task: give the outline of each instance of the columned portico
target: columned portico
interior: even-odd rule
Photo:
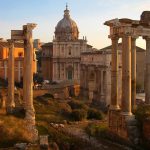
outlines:
[[[132,20],[128,19],[113,19],[115,20],[106,21],[105,24],[106,25],[110,27],[110,33],[109,37],[112,38],[112,57],[111,86],[111,97],[112,95],[111,101],[111,105],[116,105],[119,103],[117,102],[118,96],[117,94],[118,90],[118,81],[117,83],[118,75],[118,64],[117,59],[118,61],[117,52],[117,37],[122,38],[122,93],[121,105],[120,109],[112,110],[112,107],[110,107],[109,114],[109,127],[111,131],[126,139],[131,140],[134,142],[137,137],[135,132],[137,131],[136,121],[133,114],[132,113],[132,107],[133,109],[135,104],[136,88],[136,53],[135,42],[136,38],[134,38],[136,32],[138,31],[132,31],[136,28],[132,28]],[[131,87],[131,85],[131,78],[133,83]],[[132,104],[131,101],[131,94],[132,96]]]
[[[146,60],[145,75],[146,79],[145,80],[145,100],[146,104],[150,104],[150,36],[148,37],[149,36],[143,38],[146,40]]]
[[[111,68],[111,102],[110,109],[113,110],[119,109],[118,100],[118,42],[119,38],[117,36],[113,36],[112,38],[111,36],[112,44],[112,53],[111,57],[112,55]]]

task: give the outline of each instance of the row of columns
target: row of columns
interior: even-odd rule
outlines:
[[[130,115],[132,114],[132,110],[133,110],[136,104],[136,38],[138,37],[133,37],[130,35],[123,35],[122,38],[122,104],[121,109],[123,113],[123,114]],[[119,37],[115,35],[111,37],[112,43],[112,60],[111,79],[111,102],[110,109],[112,110],[116,110],[121,108],[119,108],[118,99],[118,43]],[[146,41],[146,72],[145,92],[146,96],[145,101],[147,104],[150,104],[150,39],[149,37],[145,37]]]
[[[123,35],[122,40],[122,104],[121,108],[123,113],[127,115],[131,115],[131,90],[132,92],[132,105],[135,105],[136,87],[136,51],[135,38],[131,38],[131,36],[127,35]],[[119,37],[117,36],[113,36],[112,38],[111,36],[112,44],[112,60],[111,79],[111,102],[110,109],[112,110],[116,110],[120,108],[118,102],[118,43]],[[132,91],[131,88],[131,77],[132,79]],[[132,68],[131,65],[131,59],[132,61]],[[131,71],[131,67],[132,69],[132,74]],[[132,41],[130,40],[132,39]],[[132,60],[131,58],[132,56]]]
[[[95,85],[96,90],[100,90],[99,91],[102,96],[104,93],[104,83],[103,85],[104,81],[103,83],[104,79],[104,70],[98,69],[94,70],[93,71],[95,75],[94,79]],[[86,68],[85,68],[81,70],[81,82],[80,80],[81,85],[85,88],[88,88],[89,76],[90,71]]]
[[[23,78],[23,105],[26,112],[26,117],[25,115],[26,120],[29,120],[34,126],[35,122],[35,113],[33,105],[33,48],[32,31],[36,25],[34,24],[28,24],[23,26],[24,35],[24,59]],[[12,113],[13,110],[15,106],[14,97],[14,42],[16,41],[12,40],[8,40],[9,44],[9,49],[8,68],[9,73],[8,80],[8,98],[6,107],[7,113]]]
[[[21,74],[22,76],[21,72],[22,68],[21,66],[21,62],[19,59],[17,62],[17,67],[13,69],[15,70],[16,68],[18,75],[17,83],[18,82],[22,81],[21,80]],[[9,66],[7,62],[7,60],[5,60],[4,63],[4,69],[2,66],[2,68],[4,71],[4,79],[7,80],[9,74],[8,67]],[[8,43],[9,43],[9,42],[8,41]],[[7,74],[7,72],[8,72],[8,73]]]

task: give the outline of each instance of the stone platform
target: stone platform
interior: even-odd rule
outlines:
[[[119,110],[109,110],[109,128],[111,132],[115,134],[128,141],[129,142],[133,142],[131,143],[137,144],[139,140],[139,135],[137,127],[137,123],[135,118],[134,115],[127,115],[122,112]]]

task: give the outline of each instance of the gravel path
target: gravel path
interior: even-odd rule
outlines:
[[[68,127],[67,125],[67,128],[64,128],[63,131],[66,132],[66,133],[81,139],[89,143],[95,148],[98,150],[132,150],[131,148],[120,145],[109,141],[100,141],[93,137],[90,137],[89,139],[89,137],[85,132],[83,129],[75,127]]]

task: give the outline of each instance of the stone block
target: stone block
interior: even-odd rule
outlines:
[[[40,146],[41,150],[48,150],[49,146],[48,139],[48,135],[44,135],[40,136]]]
[[[18,150],[26,150],[27,146],[27,143],[17,143],[17,145],[16,143],[14,147]]]
[[[148,119],[144,121],[143,126],[143,135],[145,139],[150,141],[150,119]]]

